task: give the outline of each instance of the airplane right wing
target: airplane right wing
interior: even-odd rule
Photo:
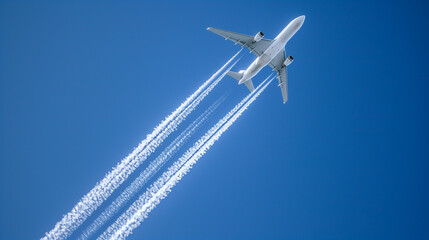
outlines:
[[[283,67],[279,68],[281,69],[277,71],[277,77],[279,81],[279,86],[281,90],[283,101],[283,103],[286,103],[288,99],[288,93],[287,76],[287,67],[283,65]]]
[[[262,39],[258,41],[253,40],[256,37],[238,33],[236,33],[220,29],[210,27],[206,29],[212,32],[225,38],[225,40],[229,40],[246,47],[258,57],[263,54],[264,51],[271,45],[272,41],[273,40],[266,39]]]
[[[271,62],[269,64],[270,67],[277,72],[277,76],[279,83],[278,87],[279,86],[281,90],[283,101],[283,103],[286,103],[288,99],[288,95],[287,74],[287,68],[285,64],[284,63],[286,59],[285,56],[285,50],[283,49],[277,56],[273,58]]]

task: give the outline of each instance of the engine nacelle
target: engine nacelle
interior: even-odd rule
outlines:
[[[290,65],[293,61],[293,57],[292,56],[288,56],[284,62],[285,67],[286,66]]]
[[[265,35],[261,32],[258,32],[255,36],[253,40],[256,42],[259,42],[264,36]]]

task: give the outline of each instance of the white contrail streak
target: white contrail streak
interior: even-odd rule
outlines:
[[[116,188],[145,160],[168,135],[174,131],[177,127],[213,89],[225,75],[238,61],[234,62],[232,66],[213,82],[216,76],[224,70],[238,55],[242,51],[240,50],[223,66],[209,79],[191,95],[172,113],[168,116],[155,128],[151,134],[147,135],[146,139],[141,142],[137,148],[119,163],[88,193],[78,202],[70,212],[65,215],[55,226],[55,227],[42,238],[43,240],[52,239],[65,239],[92,214],[103,201],[107,199]]]
[[[147,182],[186,142],[219,105],[224,101],[225,97],[222,97],[213,104],[193,122],[172,142],[164,150],[155,160],[151,162],[147,168],[122,192],[120,196],[115,199],[106,210],[104,210],[90,226],[83,232],[79,238],[82,240],[87,239],[99,229],[107,221],[126,203],[144,186]]]
[[[166,197],[173,187],[192,167],[220,137],[238,118],[248,107],[264,90],[271,82],[273,78],[269,80],[267,79],[257,87],[254,94],[250,94],[246,97],[217,123],[180,158],[153,183],[150,188],[135,201],[126,212],[119,217],[98,239],[125,239],[148,215],[148,213],[156,207],[162,199]]]

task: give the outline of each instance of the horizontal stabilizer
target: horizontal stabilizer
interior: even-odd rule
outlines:
[[[241,84],[240,81],[243,77],[244,70],[242,70],[237,73],[238,72],[229,71],[227,74],[232,77],[239,81],[239,84]],[[253,92],[254,88],[253,84],[252,79],[250,79],[244,82],[244,83],[246,87],[251,91],[249,92]]]
[[[229,72],[227,74],[232,77],[239,81],[242,79],[243,75],[243,73],[239,73],[231,71],[227,71]]]
[[[255,91],[254,90],[254,88],[253,84],[252,79],[250,79],[245,82],[244,83],[246,86],[250,91],[251,92]]]

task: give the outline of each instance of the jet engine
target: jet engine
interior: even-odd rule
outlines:
[[[284,64],[286,66],[290,65],[293,61],[293,57],[291,56],[289,56],[285,59]]]
[[[253,40],[256,42],[259,42],[264,36],[265,35],[261,32],[258,32],[255,36]]]

